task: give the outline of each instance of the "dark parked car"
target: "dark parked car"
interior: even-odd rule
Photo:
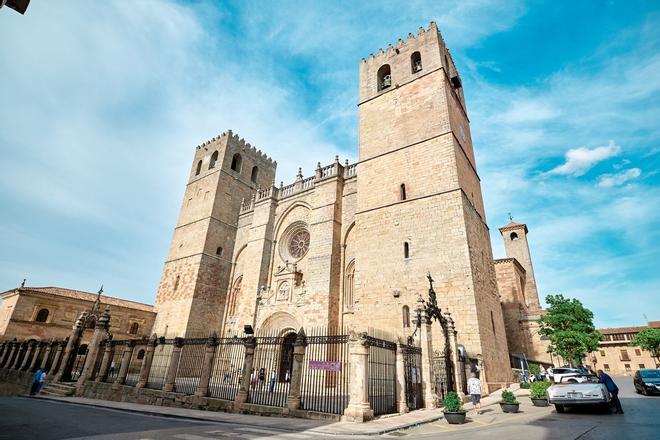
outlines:
[[[634,378],[634,385],[637,392],[642,394],[647,395],[654,393],[660,393],[660,369],[643,369],[636,372]]]

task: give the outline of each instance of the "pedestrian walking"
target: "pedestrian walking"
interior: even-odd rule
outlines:
[[[481,398],[481,381],[477,378],[476,373],[471,373],[471,377],[468,381],[467,385],[468,387],[468,392],[470,396],[471,401],[477,413],[480,414],[481,410],[480,400]]]
[[[614,403],[617,414],[624,414],[621,405],[618,395],[619,390],[617,385],[614,382],[612,378],[601,370],[597,370],[597,374],[599,378],[599,382],[605,385],[609,392],[612,398],[612,402]]]
[[[112,360],[110,365],[109,372],[109,377],[114,377],[115,368],[115,364],[114,360]]]
[[[42,372],[41,368],[40,368],[34,373],[33,378],[33,382],[31,387],[30,394],[32,396],[36,395],[39,389],[39,384]]]
[[[270,376],[269,393],[272,393],[274,389],[276,380],[276,373],[275,369],[273,369]]]

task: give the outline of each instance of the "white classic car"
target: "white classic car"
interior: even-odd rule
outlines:
[[[590,375],[584,375],[580,377],[580,383],[574,380],[568,381],[569,377],[562,378],[561,382],[552,385],[547,389],[548,402],[555,405],[556,411],[562,414],[567,407],[575,406],[590,405],[597,406],[605,410],[609,411],[610,403],[610,395],[605,385],[598,382],[598,377]],[[569,379],[576,379],[572,375]]]

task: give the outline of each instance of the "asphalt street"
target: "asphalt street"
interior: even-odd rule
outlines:
[[[275,430],[256,423],[252,426],[189,420],[147,415],[107,409],[35,399],[15,397],[0,399],[0,439],[20,440],[25,439],[48,440],[80,438],[91,439],[163,439],[192,440],[215,439],[296,439],[323,438],[317,434],[308,433],[302,428],[296,430],[296,420],[292,418],[288,430]],[[635,393],[631,378],[614,378],[620,388],[624,415],[605,414],[592,410],[573,411],[563,414],[557,414],[553,407],[541,408],[533,407],[527,397],[521,397],[521,412],[517,414],[503,414],[498,405],[488,406],[480,416],[471,411],[465,425],[449,425],[443,420],[408,430],[393,432],[379,437],[384,438],[413,438],[417,439],[444,438],[460,439],[489,438],[523,438],[527,440],[574,439],[657,439],[660,431],[660,396],[642,396]],[[326,438],[340,439],[339,435]]]

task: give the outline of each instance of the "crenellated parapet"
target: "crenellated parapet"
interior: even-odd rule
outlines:
[[[196,146],[198,150],[202,148],[208,148],[214,145],[225,145],[229,143],[248,153],[254,157],[262,160],[270,164],[276,165],[277,162],[257,148],[252,145],[243,138],[236,134],[230,129]]]

